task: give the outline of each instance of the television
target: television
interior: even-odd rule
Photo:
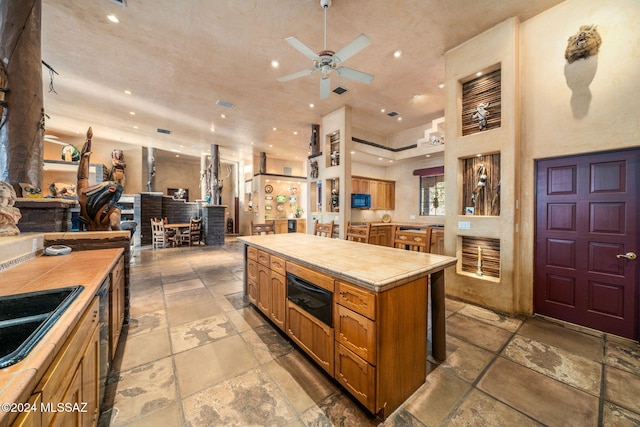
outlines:
[[[352,193],[351,196],[351,208],[356,209],[370,209],[371,205],[371,198],[370,194],[366,194]]]

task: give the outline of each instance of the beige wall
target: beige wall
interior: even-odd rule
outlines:
[[[521,195],[520,252],[519,256],[521,283],[517,308],[520,312],[532,313],[534,226],[534,168],[536,159],[640,146],[640,31],[640,2],[635,0],[568,0],[563,3],[521,24],[520,33],[521,46],[522,96]],[[603,41],[598,56],[568,64],[564,57],[568,37],[578,31],[580,26],[596,24]]]

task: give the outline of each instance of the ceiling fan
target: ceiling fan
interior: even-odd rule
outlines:
[[[289,37],[285,39],[289,44],[314,62],[312,67],[277,79],[278,82],[285,82],[306,76],[316,71],[320,71],[322,75],[320,79],[320,98],[324,99],[328,97],[330,92],[330,74],[333,70],[339,75],[350,79],[364,83],[369,84],[373,81],[374,76],[357,70],[339,65],[372,43],[365,34],[361,34],[341,49],[336,52],[327,49],[327,33],[326,28],[327,10],[330,5],[332,0],[320,0],[320,4],[324,10],[324,49],[317,53],[312,50],[295,37]]]

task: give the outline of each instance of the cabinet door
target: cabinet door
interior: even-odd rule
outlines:
[[[384,183],[385,187],[385,194],[384,209],[388,210],[392,210],[395,209],[395,182],[386,182]]]
[[[311,316],[302,309],[290,301],[287,301],[287,334],[295,342],[326,371],[329,375],[334,376],[334,351],[335,345],[333,328],[328,326]]]
[[[262,264],[258,264],[258,292],[257,305],[260,310],[269,317],[270,314],[271,299],[270,280],[270,269]]]
[[[99,401],[100,355],[99,329],[97,325],[90,339],[82,359],[82,402],[86,403],[85,410],[82,414],[82,425],[86,427],[97,425],[99,413]]]
[[[371,209],[379,209],[379,201],[377,181],[373,180],[369,180],[371,181],[368,181],[369,187],[369,193],[371,196]]]
[[[247,276],[248,280],[252,280],[256,282],[258,281],[258,266],[257,261],[252,260],[248,259],[250,260],[247,260]]]
[[[76,367],[73,375],[71,383],[69,387],[60,402],[52,402],[57,410],[56,405],[60,404],[67,405],[71,405],[71,407],[82,408],[82,366],[81,364]],[[54,427],[82,427],[82,413],[78,410],[65,410],[66,406],[60,410],[56,411],[53,419],[50,425]]]
[[[250,302],[254,304],[255,305],[257,305],[258,295],[258,286],[257,281],[249,280],[247,282],[247,294]]]
[[[42,427],[41,404],[41,395],[42,394],[38,393],[32,396],[28,403],[32,409],[32,410],[20,413],[20,414],[12,424],[12,427]]]
[[[336,344],[335,365],[336,374],[335,378],[356,398],[368,409],[373,413],[377,412],[375,405],[375,380],[376,372],[375,368],[340,344]]]
[[[284,275],[271,271],[271,310],[270,317],[278,327],[284,331],[285,329],[285,322],[286,290],[286,280]]]
[[[287,234],[288,232],[288,222],[286,221],[278,220],[280,221],[275,221],[275,233],[278,234]]]
[[[336,341],[371,364],[376,366],[375,326],[375,322],[340,305],[336,305],[337,309],[335,331],[336,329]]]

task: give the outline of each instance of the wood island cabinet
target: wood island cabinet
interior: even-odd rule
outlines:
[[[247,246],[247,292],[251,301],[277,326],[281,329],[324,370],[341,384],[348,392],[371,412],[385,418],[422,384],[426,376],[427,324],[427,314],[426,310],[427,290],[426,278],[420,278],[382,292],[376,292],[309,268],[264,250]],[[332,327],[325,324],[287,298],[286,275],[287,271],[332,293]],[[257,282],[257,298],[254,292]]]

